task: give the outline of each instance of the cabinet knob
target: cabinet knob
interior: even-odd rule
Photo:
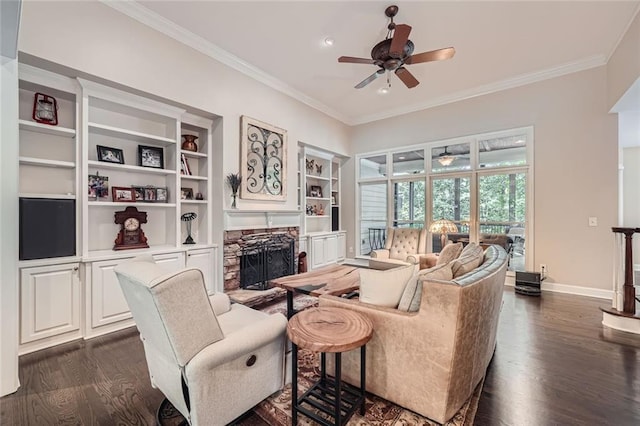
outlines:
[[[73,270],[74,271],[78,271],[79,268],[78,267],[74,267]]]

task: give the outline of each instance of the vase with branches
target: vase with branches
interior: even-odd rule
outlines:
[[[242,181],[242,176],[237,173],[231,173],[226,176],[227,182],[232,191],[233,202],[231,206],[233,209],[237,208],[236,203],[236,197]]]

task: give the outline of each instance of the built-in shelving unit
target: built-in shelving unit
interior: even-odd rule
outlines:
[[[76,211],[76,249],[73,255],[20,261],[20,354],[27,353],[78,338],[90,338],[132,325],[131,315],[113,270],[118,264],[141,254],[150,254],[158,264],[170,273],[190,266],[202,270],[209,293],[217,291],[217,249],[212,237],[212,212],[211,163],[213,120],[188,113],[182,108],[85,80],[69,78],[28,66],[20,65],[19,108],[20,149],[19,158],[19,196],[24,198],[74,200]],[[147,222],[141,225],[150,248],[114,250],[114,241],[121,227],[114,222],[115,213],[130,206],[147,213]],[[58,125],[38,123],[31,118],[36,92],[56,98]],[[137,195],[135,201],[115,202],[112,196],[114,187],[133,189]],[[143,164],[140,156],[145,147],[162,152],[162,164]],[[196,244],[185,244],[187,225],[181,218],[185,212],[196,212],[197,218],[191,222],[191,235]],[[184,134],[198,136],[198,151],[190,151],[181,149]],[[100,161],[98,146],[112,148],[118,162]],[[99,176],[108,190],[96,196],[95,187],[90,186],[89,176]],[[165,189],[166,199],[144,198],[152,188]],[[189,174],[183,174],[182,163],[184,157],[189,164]],[[192,199],[182,199],[183,189],[191,189]]]
[[[300,187],[298,193],[300,207],[304,214],[303,226],[304,246],[310,256],[309,267],[314,268],[324,266],[344,260],[345,256],[346,233],[340,229],[340,211],[339,207],[340,193],[340,171],[341,159],[334,154],[306,146],[300,147],[300,172],[298,178]]]

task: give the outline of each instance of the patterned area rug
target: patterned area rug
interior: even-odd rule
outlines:
[[[440,424],[371,394],[367,394],[365,415],[361,417],[357,411],[346,425],[353,426],[439,426]],[[253,411],[270,426],[291,426],[291,387],[289,383],[283,390],[272,395],[256,406]],[[299,395],[305,392],[319,377],[319,354],[304,349],[299,351],[298,373]],[[470,398],[461,408],[451,420],[444,425],[448,426],[473,426],[475,416],[483,384],[482,380]],[[160,416],[158,423],[162,426],[188,425],[183,417],[166,401],[168,405],[164,407],[164,416]],[[283,313],[286,317],[286,300],[278,300],[254,308],[267,313]],[[298,310],[317,305],[318,299],[312,296],[296,295],[294,299],[294,307]],[[303,415],[298,415],[298,425],[307,426],[318,424]]]
[[[366,403],[366,411],[364,416],[360,416],[357,411],[346,424],[352,426],[436,426],[440,424],[371,394],[367,394]],[[291,387],[289,383],[284,390],[269,397],[253,409],[255,413],[271,426],[291,426]],[[300,350],[299,355],[298,371],[299,395],[308,389],[319,377],[319,354],[306,350]],[[480,395],[482,391],[483,381],[481,381],[470,398],[445,426],[472,426],[478,405]],[[318,424],[303,415],[298,415],[298,425],[308,426]]]

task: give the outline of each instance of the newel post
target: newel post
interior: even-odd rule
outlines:
[[[632,245],[633,233],[640,232],[640,228],[625,228],[613,227],[612,230],[615,233],[623,233],[625,236],[625,276],[623,290],[623,312],[635,315],[635,289],[633,283],[633,262]]]

